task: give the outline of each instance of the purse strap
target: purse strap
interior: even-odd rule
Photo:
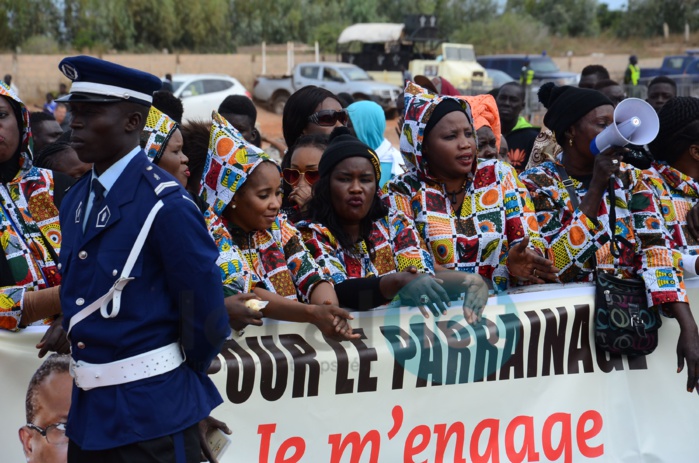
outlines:
[[[568,175],[563,165],[558,163],[554,163],[563,185],[566,189],[569,195],[569,197],[574,209],[578,209],[580,202],[572,180]]]
[[[609,209],[609,222],[611,239],[610,246],[610,252],[614,258],[620,258],[620,244],[624,245],[628,248],[633,249],[633,245],[625,238],[615,233],[616,227],[616,215],[615,206],[616,202],[615,189],[616,184],[615,177],[611,176],[609,179],[608,187]]]

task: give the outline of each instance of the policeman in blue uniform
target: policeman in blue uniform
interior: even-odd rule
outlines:
[[[67,426],[69,462],[118,462],[155,461],[185,463],[200,461],[197,423],[223,400],[205,372],[230,332],[216,259],[218,252],[207,231],[201,213],[175,179],[148,160],[138,143],[154,93],[162,85],[158,77],[84,55],[62,60],[58,68],[73,82],[70,94],[58,100],[69,103],[73,116],[71,141],[81,161],[93,164],[93,168],[68,191],[59,213],[64,245],[60,254],[61,298],[65,328],[69,333],[73,359],[71,368],[75,381]]]

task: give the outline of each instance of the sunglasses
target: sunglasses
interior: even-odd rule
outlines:
[[[300,172],[299,170],[291,168],[285,168],[282,173],[284,179],[289,185],[296,186],[299,182],[302,176],[303,176],[308,184],[311,185],[315,184],[319,179],[320,175],[318,170],[308,170],[305,172]]]
[[[319,126],[326,127],[332,127],[338,122],[345,126],[347,125],[349,118],[347,111],[344,109],[339,111],[331,110],[322,110],[315,113],[308,117],[308,121],[313,123]]]

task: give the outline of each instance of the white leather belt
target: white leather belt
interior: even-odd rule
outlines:
[[[71,358],[70,372],[79,388],[86,390],[101,387],[117,385],[132,382],[166,373],[178,368],[185,360],[178,341],[169,345],[125,359],[104,364],[93,364],[82,361],[76,362]]]

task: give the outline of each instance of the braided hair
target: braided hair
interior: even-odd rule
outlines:
[[[657,138],[648,145],[655,159],[671,164],[675,163],[690,145],[699,143],[699,99],[691,97],[676,97],[668,101],[663,107],[659,114],[660,129]]]

